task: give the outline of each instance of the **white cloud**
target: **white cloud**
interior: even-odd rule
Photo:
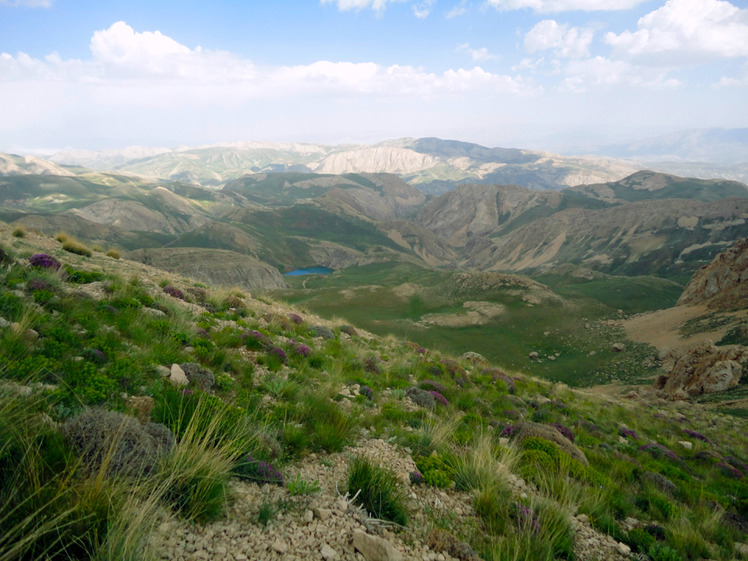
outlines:
[[[336,4],[339,11],[358,11],[366,9],[371,9],[377,12],[382,12],[388,4],[399,2],[410,1],[408,0],[321,0],[321,4]]]
[[[636,32],[626,31],[619,34],[607,33],[604,40],[615,49],[615,54],[637,58],[648,64],[689,65],[713,60],[748,56],[748,10],[740,9],[728,2],[720,0],[669,0],[665,5],[639,19]]]
[[[625,10],[633,8],[645,0],[486,0],[487,5],[503,11],[526,9],[530,9],[539,13],[555,13],[567,11],[602,11]]]
[[[40,8],[50,8],[55,0],[0,0],[0,5],[5,5],[11,7],[17,7]]]
[[[35,59],[22,52],[15,56],[5,53],[0,53],[0,101],[4,88],[10,84],[28,83],[43,84],[46,90],[57,89],[62,96],[67,90],[107,105],[119,104],[152,107],[192,105],[234,105],[260,99],[276,100],[319,95],[343,98],[370,94],[380,97],[413,96],[448,96],[461,92],[532,94],[533,86],[519,78],[490,73],[477,66],[471,69],[453,69],[437,74],[416,67],[395,65],[386,66],[371,62],[362,63],[319,61],[306,65],[262,68],[228,52],[189,48],[158,32],[137,32],[123,22],[117,22],[107,29],[95,32],[90,44],[92,57],[88,60],[63,59],[54,53],[42,59]]]
[[[563,91],[581,93],[596,89],[603,89],[612,87],[621,88],[635,87],[653,88],[657,89],[668,88],[675,88],[681,85],[678,80],[667,78],[667,72],[651,68],[646,68],[632,64],[626,61],[609,59],[601,56],[597,56],[592,58],[570,61],[564,69],[565,78],[560,88]]]
[[[446,15],[446,19],[451,19],[465,14],[468,10],[469,4],[468,0],[461,0],[460,3],[450,10]]]
[[[499,58],[498,56],[490,53],[487,48],[483,47],[477,49],[471,48],[468,43],[458,45],[456,49],[457,52],[464,52],[469,54],[474,62],[478,62],[490,60]]]
[[[427,18],[430,13],[436,0],[423,0],[412,7],[414,15],[418,18],[421,19]]]
[[[524,42],[525,48],[529,53],[550,49],[554,49],[556,56],[564,58],[578,58],[589,55],[589,48],[594,35],[594,30],[587,28],[570,27],[566,24],[559,24],[554,20],[543,20],[534,26],[525,36]]]

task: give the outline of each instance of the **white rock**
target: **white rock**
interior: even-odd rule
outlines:
[[[678,443],[684,448],[688,450],[691,450],[693,446],[693,443],[689,441],[679,441]]]
[[[272,545],[272,549],[276,552],[280,554],[284,554],[286,553],[288,549],[288,545],[282,540],[281,539],[277,539]]]
[[[322,548],[320,552],[323,558],[327,561],[332,561],[338,558],[337,552],[331,547],[326,543]]]
[[[318,518],[323,521],[327,520],[332,515],[332,511],[328,508],[315,508],[314,511],[314,515]]]
[[[163,378],[169,378],[171,374],[171,370],[167,367],[162,365],[157,365],[156,368],[157,373]]]
[[[314,519],[314,515],[313,511],[307,509],[304,513],[303,517],[303,521],[307,524],[311,523]]]
[[[403,557],[401,553],[388,541],[379,537],[370,535],[358,529],[353,532],[353,545],[364,557],[368,561],[402,561]]]
[[[185,386],[189,384],[189,381],[180,365],[175,363],[171,366],[169,379],[173,385],[178,386]]]
[[[11,326],[11,323],[7,320],[4,318],[0,317],[0,328],[6,328]]]
[[[630,554],[631,550],[629,546],[623,543],[619,542],[616,543],[616,548],[619,553],[626,556]]]

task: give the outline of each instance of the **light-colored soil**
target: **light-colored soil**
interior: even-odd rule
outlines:
[[[628,338],[634,341],[650,344],[660,349],[665,348],[673,348],[700,343],[706,340],[716,341],[722,338],[731,326],[726,326],[688,336],[684,336],[679,332],[683,325],[688,321],[706,314],[710,311],[705,304],[691,306],[680,306],[638,315],[623,321],[622,325],[626,332]],[[743,317],[748,316],[748,310],[724,315]]]

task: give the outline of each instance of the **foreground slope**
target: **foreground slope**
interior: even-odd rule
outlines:
[[[633,551],[642,559],[730,559],[745,554],[747,449],[745,421],[678,404],[614,400],[504,371],[472,352],[457,359],[392,337],[384,338],[237,292],[218,291],[146,266],[94,253],[89,258],[63,251],[56,240],[29,232],[21,236],[0,224],[3,253],[0,274],[0,379],[0,556],[10,559],[65,558],[151,559],[288,557],[339,559],[373,559],[374,550],[387,551],[387,558],[443,559],[624,559]]]

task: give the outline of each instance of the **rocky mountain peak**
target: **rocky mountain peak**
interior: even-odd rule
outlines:
[[[748,238],[741,238],[733,246],[716,256],[712,262],[698,270],[686,287],[678,302],[679,305],[696,304],[707,302],[711,308],[726,309],[745,307],[748,303]]]

